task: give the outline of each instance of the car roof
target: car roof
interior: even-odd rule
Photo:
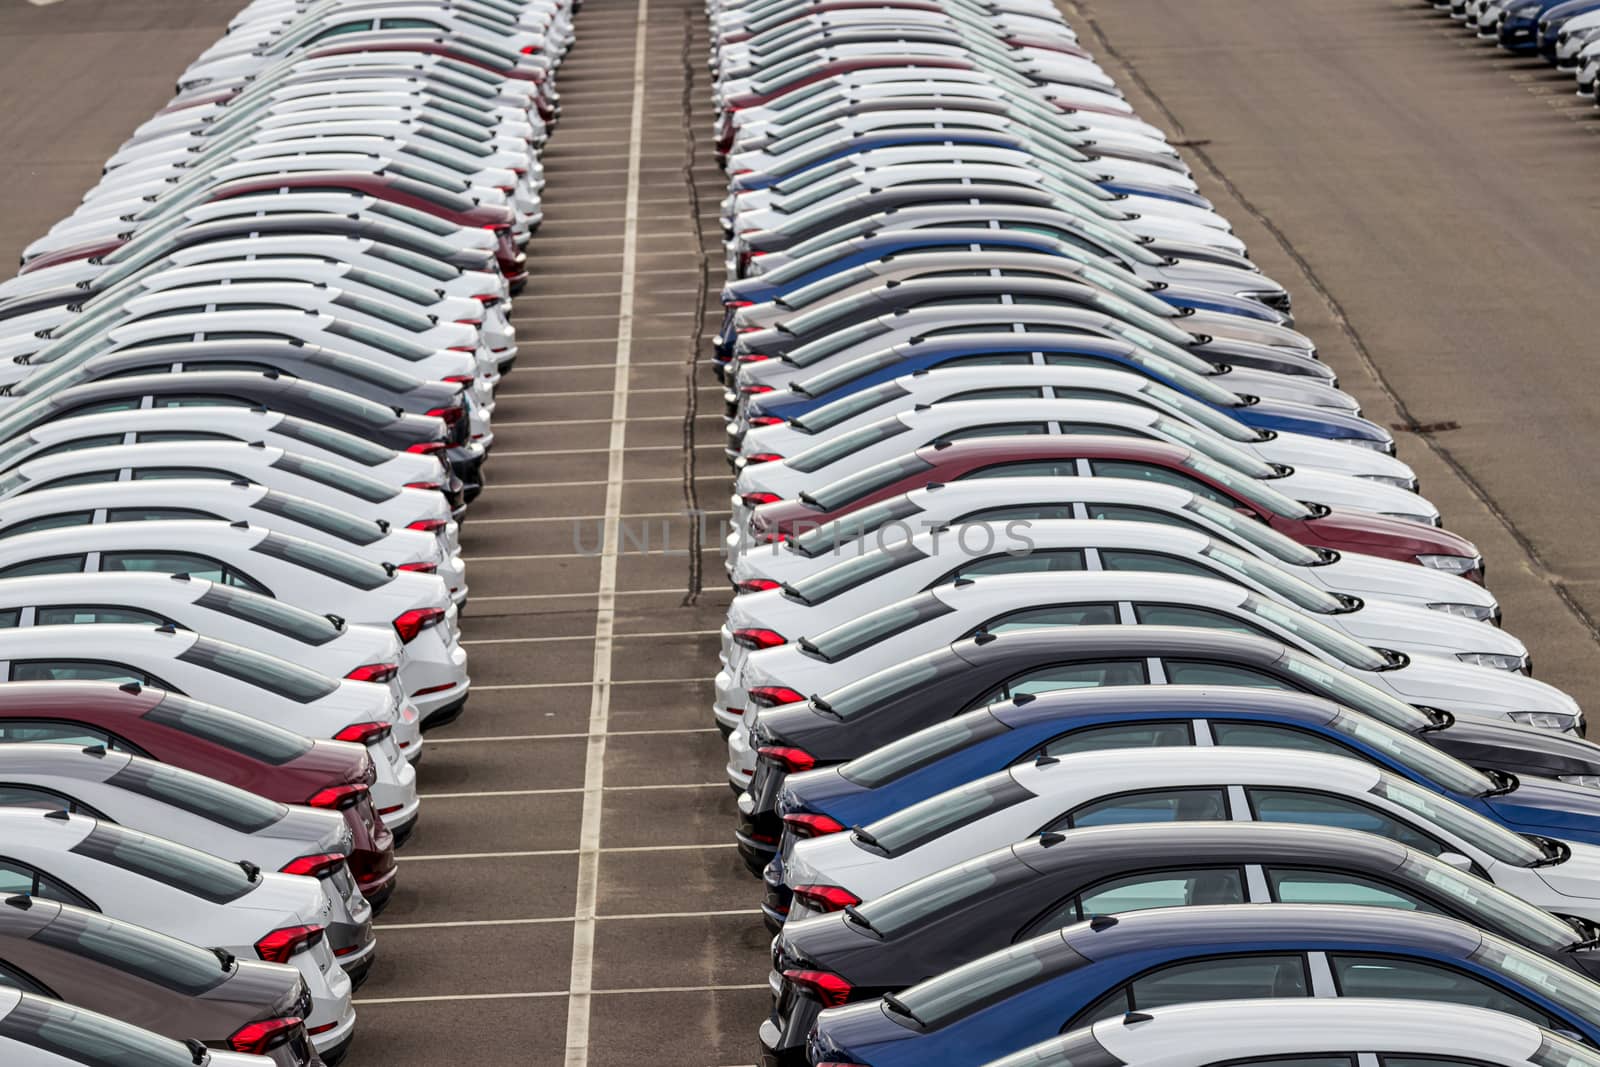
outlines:
[[[950,647],[965,660],[975,663],[1011,661],[1019,665],[1091,658],[1139,658],[1160,656],[1216,658],[1261,666],[1272,665],[1282,657],[1286,648],[1280,642],[1263,637],[1192,627],[1140,626],[1041,627],[1005,631],[987,636],[986,640],[963,639]]]
[[[1322,790],[1350,794],[1366,793],[1385,776],[1381,768],[1357,759],[1318,752],[1243,747],[1185,746],[1153,749],[1113,749],[1060,755],[1053,763],[1032,762],[1015,765],[1008,771],[1012,779],[1035,795],[1040,797],[1082,789],[1085,782],[1099,782],[1115,789],[1177,788],[1204,785],[1237,785],[1314,786]]]
[[[83,746],[49,743],[0,743],[0,777],[10,774],[29,775],[48,775],[66,788],[68,781],[103,782],[132,762],[135,758],[129,753],[108,751],[102,746]]]
[[[124,686],[109,682],[63,680],[36,682],[16,681],[0,685],[0,714],[6,715],[36,713],[49,716],[87,711],[112,711],[137,716],[160,704],[167,694],[163,689],[146,686]]]
[[[1148,571],[1046,571],[1027,573],[975,575],[903,598],[899,603],[931,594],[959,613],[1048,606],[1058,603],[1137,601],[1152,598],[1168,598],[1181,604],[1204,605],[1227,611],[1238,608],[1254,594],[1245,586],[1216,577]],[[1285,612],[1298,613],[1297,608],[1287,607]]]
[[[982,504],[997,507],[1052,501],[1083,501],[1147,503],[1178,510],[1195,497],[1190,490],[1161,483],[1120,478],[1072,479],[1040,475],[998,479],[957,480],[914,489],[907,491],[916,503],[929,509],[959,508]],[[1181,530],[1185,528],[1162,525],[1163,530]],[[1192,521],[1203,522],[1203,517],[1198,516]],[[1041,523],[1050,520],[1028,520]]]
[[[95,623],[0,629],[0,659],[13,660],[44,656],[65,656],[124,661],[132,657],[146,663],[177,658],[201,638],[193,632],[141,624]],[[215,642],[226,647],[234,647],[225,642]]]
[[[133,450],[121,444],[79,449],[27,459],[13,469],[33,481],[41,481],[77,472],[105,469],[135,468],[179,464],[194,466],[230,464],[244,470],[268,467],[286,452],[283,448],[257,442],[209,441],[185,441],[148,442]]]
[[[1362,906],[1260,904],[1247,907],[1225,906],[1185,907],[1132,912],[1064,928],[1059,935],[1064,943],[1092,961],[1155,950],[1176,959],[1188,948],[1202,949],[1208,954],[1224,952],[1235,946],[1261,952],[1276,943],[1305,948],[1357,946],[1373,952],[1382,947],[1428,951],[1463,959],[1482,944],[1482,932],[1462,922],[1441,916]]]
[[[51,598],[70,597],[78,603],[107,604],[109,597],[134,597],[138,607],[154,609],[161,605],[175,603],[192,604],[209,590],[213,583],[205,579],[189,577],[180,580],[175,575],[158,572],[77,572],[20,576],[6,579],[0,585],[0,606],[35,606]],[[103,485],[82,487],[91,490],[113,488]]]

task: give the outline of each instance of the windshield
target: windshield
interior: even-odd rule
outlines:
[[[1198,496],[1194,496],[1183,506],[1185,510],[1201,517],[1211,524],[1236,535],[1238,539],[1272,557],[1288,564],[1303,566],[1314,566],[1324,562],[1324,557],[1314,550],[1279,533],[1263,522],[1242,515],[1232,510]]]
[[[1202,556],[1268,590],[1304,610],[1318,614],[1336,614],[1345,610],[1345,603],[1332,594],[1311,585],[1272,564],[1238,551],[1212,539],[1201,551]]]
[[[1237,495],[1278,516],[1295,519],[1313,518],[1314,513],[1304,505],[1268,487],[1258,480],[1206,458],[1192,453],[1183,460],[1183,466],[1229,489]]]
[[[1461,913],[1472,917],[1489,916],[1497,929],[1514,932],[1518,939],[1551,954],[1561,952],[1574,944],[1577,936],[1573,928],[1549,913],[1532,905],[1479,877],[1459,870],[1446,863],[1411,852],[1402,863],[1401,869],[1459,907]]]
[[[1399,764],[1414,769],[1446,789],[1467,796],[1481,796],[1495,789],[1495,783],[1482,773],[1433,746],[1419,740],[1411,733],[1364,715],[1341,709],[1327,725],[1330,729],[1354,739],[1387,756]],[[1427,725],[1428,721],[1421,712],[1414,712],[1412,731]]]
[[[1376,671],[1392,666],[1390,660],[1371,647],[1350,638],[1308,615],[1250,594],[1241,605],[1246,612],[1282,630],[1294,635],[1314,648],[1350,667],[1361,670]]]
[[[141,716],[145,720],[209,741],[229,750],[275,766],[287,764],[312,749],[314,743],[309,739],[266,722],[199,702],[168,691],[159,703]]]
[[[1600,1016],[1600,985],[1527,949],[1504,940],[1494,934],[1483,933],[1481,945],[1468,958],[1472,961],[1514,979],[1547,998],[1577,1018],[1592,1025]]]
[[[298,703],[311,703],[337,691],[339,683],[325,676],[280,659],[238,646],[197,636],[190,647],[178,655],[178,659],[231,677]]]
[[[1510,830],[1479,815],[1454,801],[1388,774],[1384,773],[1370,791],[1374,795],[1392,802],[1420,817],[1432,825],[1480,849],[1499,861],[1518,867],[1530,867],[1547,859],[1546,853],[1533,842]]]
[[[288,814],[287,807],[233,786],[171,765],[133,758],[128,765],[108,780],[108,784],[161,802],[224,825],[240,833],[254,834],[278,822]]]
[[[910,428],[895,415],[842,434],[802,452],[786,461],[788,466],[803,473],[812,473],[887,440],[908,432]]]
[[[921,513],[923,509],[905,495],[899,495],[853,512],[848,515],[803,533],[791,543],[796,551],[811,559],[826,553],[837,553],[845,542],[865,537],[891,522],[899,522]],[[865,552],[868,546],[864,543],[858,546],[858,552]],[[911,528],[907,527],[907,539]]]
[[[1417,709],[1344,672],[1335,669],[1299,651],[1287,648],[1279,663],[1289,673],[1305,681],[1309,690],[1402,730],[1416,730]]]
[[[1158,435],[1185,445],[1226,466],[1253,479],[1263,479],[1277,477],[1280,469],[1255,455],[1210,432],[1161,415],[1154,420],[1152,427]]]
[[[1148,381],[1140,386],[1139,392],[1154,401],[1159,406],[1180,414],[1186,419],[1231,441],[1243,444],[1254,443],[1261,440],[1261,434],[1211,406],[1194,399],[1158,382]]]
[[[913,452],[843,478],[807,495],[821,511],[833,511],[914,474],[931,470],[933,465]],[[0,481],[0,496],[5,491]]]

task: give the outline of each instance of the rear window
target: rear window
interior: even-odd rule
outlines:
[[[946,604],[934,593],[929,592],[867,613],[833,628],[809,640],[803,639],[800,648],[830,664],[847,658],[865,649],[930,621],[953,613],[955,609]]]
[[[184,846],[106,823],[97,823],[89,835],[70,850],[75,853],[95,859],[217,904],[225,904],[240,898],[253,889],[256,883],[243,866]]]
[[[900,856],[928,842],[1015,805],[1034,798],[1035,794],[1016,782],[1009,772],[1003,772],[964,785],[927,799],[879,820],[856,832],[855,841],[871,850],[890,857]]]
[[[822,604],[844,592],[922,559],[926,559],[928,554],[915,544],[906,543],[842,560],[815,574],[792,583],[792,596],[808,606]]]
[[[893,782],[976,742],[1007,732],[1007,727],[987,712],[971,712],[926,728],[882,746],[868,754],[850,761],[838,769],[843,778],[865,788],[874,789]]]
[[[1089,961],[1064,942],[1058,934],[1048,934],[948,971],[937,977],[918,984],[900,994],[897,1001],[909,1015],[908,1019],[924,1028],[935,1029],[979,1010],[1027,987],[1063,975],[1086,965]]]
[[[201,703],[180,695],[168,692],[160,703],[141,716],[144,720],[205,740],[234,752],[276,766],[287,764],[312,749],[315,742],[305,737],[263,721]]]
[[[166,764],[135,760],[108,780],[111,785],[157,800],[190,813],[211,819],[241,833],[255,833],[282,820],[289,812],[285,806],[210,778]]]
[[[311,500],[269,490],[254,506],[269,514],[285,518],[338,538],[343,541],[360,546],[373,544],[384,536],[384,531],[376,521],[365,519]]]
[[[225,967],[213,952],[157,932],[84,910],[64,908],[55,920],[32,936],[31,940],[98,962],[157,985],[193,996],[201,995],[216,987],[229,977],[231,968]]]
[[[804,451],[787,461],[788,466],[803,473],[812,473],[862,450],[908,432],[911,428],[897,417],[890,417],[842,435]]]
[[[343,320],[335,319],[327,324],[326,329],[331,334],[349,339],[412,362],[418,362],[434,355],[434,349],[406,338],[396,333]]]
[[[283,660],[204,637],[196,637],[193,644],[178,656],[179,660],[209,669],[299,703],[310,703],[334,693],[339,686],[336,681]]]
[[[863,537],[891,522],[901,521],[921,513],[922,509],[904,494],[858,510],[846,516],[803,533],[792,542],[794,549],[810,559],[826,553],[836,553],[843,542]]]
[[[92,1067],[195,1067],[193,1055],[185,1045],[103,1015],[99,1015],[56,1001],[34,996],[25,996],[0,1022],[0,1036],[45,1053],[61,1057],[63,1062]]]
[[[908,391],[893,380],[877,386],[857,391],[791,420],[791,426],[808,434],[823,432],[866,412],[897,399],[910,395]]]
[[[385,567],[340,551],[300,539],[278,534],[268,534],[252,550],[269,556],[293,563],[362,590],[373,590],[386,585],[391,579],[391,574]]]
[[[915,454],[911,453],[868,468],[853,475],[840,479],[802,497],[824,511],[833,511],[886,487],[904,478],[932,469],[932,464]]]
[[[276,599],[251,592],[214,584],[195,602],[196,606],[230,616],[293,638],[305,644],[319,646],[332,640],[343,632],[343,627],[326,615],[320,615]]]
[[[296,417],[283,417],[274,428],[276,432],[290,438],[320,447],[337,455],[360,463],[365,466],[375,466],[391,460],[396,454],[394,450],[347,432],[318,424]]]
[[[319,460],[291,453],[283,453],[271,466],[348,493],[368,502],[380,503],[391,499],[398,494],[398,490],[383,482],[355,471]]]

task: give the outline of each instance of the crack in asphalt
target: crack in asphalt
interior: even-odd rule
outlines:
[[[698,416],[698,379],[701,370],[706,298],[709,290],[709,262],[701,226],[699,189],[694,173],[698,141],[693,125],[693,104],[698,87],[693,59],[693,19],[685,19],[681,56],[684,75],[680,109],[685,148],[682,171],[699,268],[694,303],[696,309],[685,366],[685,405],[682,430],[683,454],[683,488],[686,514],[689,520],[687,587],[680,606],[688,607],[696,604],[703,587],[702,514],[698,496],[695,422]]]
[[[1245,212],[1265,229],[1302,274],[1352,346],[1362,364],[1412,433],[1460,479],[1464,484],[1524,552],[1537,579],[1548,586],[1589,633],[1596,644],[1600,644],[1600,623],[1574,598],[1565,582],[1552,572],[1529,537],[1458,458],[1430,432],[1430,425],[1419,421],[1385,375],[1359,330],[1353,324],[1339,299],[1329,289],[1307,258],[1301,254],[1284,231],[1238,187],[1204,147],[1212,142],[1205,138],[1188,138],[1183,122],[1128,57],[1117,49],[1087,3],[1077,0],[1059,0],[1060,5],[1094,36],[1101,52],[1122,67],[1135,85],[1153,102],[1168,122],[1174,145],[1187,145],[1186,151],[1238,202]]]

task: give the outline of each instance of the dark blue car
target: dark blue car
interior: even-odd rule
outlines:
[[[890,1067],[976,1067],[1069,1030],[1143,1009],[1188,1002],[1288,997],[1354,997],[1426,1000],[1494,1008],[1600,1046],[1600,986],[1553,961],[1454,919],[1385,909],[1270,904],[1153,910],[1098,918],[1023,942],[891,995],[823,1012],[806,1046],[809,1063]]]
[[[1556,50],[1562,32],[1568,20],[1576,16],[1600,9],[1600,0],[1564,0],[1544,10],[1538,19],[1537,48],[1546,59],[1555,62]]]
[[[773,929],[785,920],[790,897],[781,862],[792,840],[866,824],[1017,763],[1053,755],[1118,748],[1209,745],[1288,748],[1357,757],[1446,796],[1489,819],[1518,832],[1600,844],[1600,792],[1547,779],[1521,779],[1501,771],[1480,771],[1429,744],[1428,720],[1419,712],[1411,733],[1308,694],[1241,688],[1165,686],[1066,690],[995,704],[923,729],[845,764],[787,777],[775,805],[785,827],[779,851],[764,873],[763,915]]]
[[[1498,44],[1511,52],[1527,53],[1539,50],[1540,46],[1538,24],[1547,11],[1557,5],[1562,0],[1516,0],[1506,9],[1505,16],[1498,28]]]
[[[1032,362],[1031,352],[1040,352],[1045,363],[1074,364],[1129,371],[1165,385],[1254,429],[1301,434],[1370,445],[1392,453],[1393,437],[1387,430],[1353,413],[1231,392],[1226,386],[1227,373],[1200,373],[1125,341],[1066,333],[992,331],[927,338],[870,353],[805,380],[788,389],[752,395],[746,401],[748,418],[794,419],[907,374],[949,366]]]

